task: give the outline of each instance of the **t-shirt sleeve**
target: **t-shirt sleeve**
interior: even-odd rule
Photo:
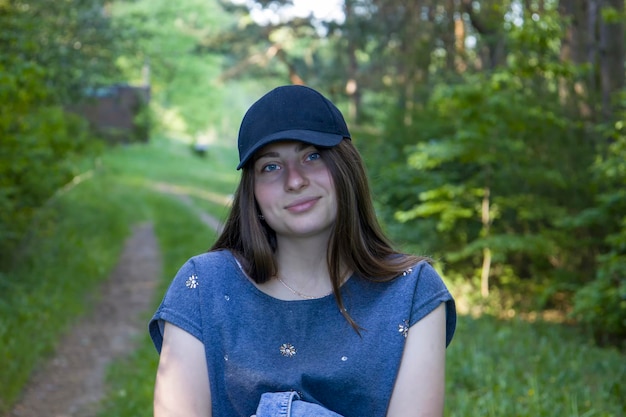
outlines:
[[[179,270],[169,287],[160,305],[149,323],[149,332],[156,349],[160,354],[163,341],[163,331],[165,322],[168,322],[186,331],[200,340],[202,340],[201,320],[199,287],[201,283],[196,271],[194,260],[189,260]]]
[[[451,343],[456,327],[456,312],[455,303],[453,298],[442,279],[432,266],[426,262],[422,262],[416,266],[417,270],[417,279],[410,321],[409,324],[411,326],[416,323],[438,307],[441,303],[445,303],[446,315],[446,347]]]

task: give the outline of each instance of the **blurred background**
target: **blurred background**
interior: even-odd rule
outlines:
[[[446,416],[626,416],[626,177],[625,0],[229,0],[0,0],[0,415],[12,412],[34,371],[51,356],[66,330],[93,308],[100,284],[110,276],[134,224],[148,220],[154,226],[164,267],[152,302],[155,308],[175,271],[188,257],[206,250],[217,234],[205,219],[223,220],[238,179],[236,141],[239,123],[247,107],[267,90],[282,84],[306,84],[321,91],[341,108],[368,168],[377,210],[386,231],[404,250],[432,257],[455,296],[460,316],[457,335],[449,349]],[[151,415],[151,396],[157,357],[144,334],[126,356],[110,364],[100,415]]]

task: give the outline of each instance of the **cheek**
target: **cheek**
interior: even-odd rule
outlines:
[[[335,198],[337,198],[337,191],[333,180],[332,177],[329,172],[327,172],[326,183],[326,188],[330,191],[328,192],[332,193]]]
[[[271,188],[263,186],[264,185],[255,184],[254,192],[257,203],[261,209],[267,208],[268,203],[273,200],[271,190]]]

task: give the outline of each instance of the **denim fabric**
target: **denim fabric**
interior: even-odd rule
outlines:
[[[444,302],[446,308],[446,344],[450,343],[455,330],[456,315],[454,302],[441,278],[429,264],[422,262],[389,282],[373,282],[354,274],[341,288],[346,310],[362,329],[358,335],[340,312],[333,295],[311,300],[288,301],[276,299],[261,291],[247,279],[230,251],[204,253],[191,259],[179,270],[149,326],[154,345],[160,351],[162,343],[162,323],[167,321],[183,329],[200,340],[205,348],[214,417],[249,417],[254,414],[264,393],[296,391],[303,402],[320,405],[345,417],[385,417],[409,328]]]
[[[288,392],[264,393],[262,396],[254,417],[342,417],[342,416],[319,405],[302,401],[297,393],[293,391]]]

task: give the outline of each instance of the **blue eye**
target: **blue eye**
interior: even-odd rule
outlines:
[[[307,160],[317,160],[321,158],[321,155],[317,152],[313,152],[315,153],[312,153],[307,156]]]
[[[268,164],[264,166],[263,166],[261,170],[263,172],[271,172],[276,170],[279,169],[278,165],[276,164]]]

